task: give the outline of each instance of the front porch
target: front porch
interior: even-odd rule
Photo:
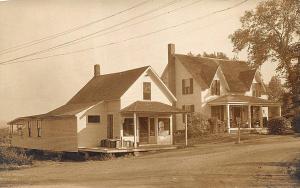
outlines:
[[[280,103],[278,103],[263,99],[254,97],[246,96],[232,95],[230,96],[222,96],[218,98],[213,100],[208,103],[211,107],[211,117],[215,117],[222,121],[226,122],[227,128],[229,133],[237,131],[239,127],[243,130],[248,130],[250,131],[255,129],[260,130],[267,128],[267,122],[270,118],[274,117],[281,116],[281,107]]]
[[[148,101],[138,101],[121,110],[121,114],[123,121],[120,132],[121,144],[121,148],[125,146],[126,148],[126,143],[131,142],[133,143],[133,149],[128,149],[133,150],[138,148],[141,149],[144,147],[160,145],[161,146],[167,146],[173,144],[173,114],[184,113],[181,109],[178,109],[169,105],[158,102]]]

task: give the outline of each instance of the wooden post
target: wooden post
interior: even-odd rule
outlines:
[[[137,116],[135,112],[134,115],[134,148],[137,148]]]
[[[120,140],[121,148],[123,148],[123,129],[121,129],[120,132]]]
[[[227,123],[228,133],[230,133],[230,108],[229,104],[226,105],[227,109]]]
[[[173,115],[171,115],[170,118],[170,129],[171,141],[172,146],[173,144]]]
[[[263,128],[263,119],[262,106],[259,106],[259,118],[260,128]]]
[[[252,121],[251,117],[252,119],[251,112],[251,105],[248,105],[248,118],[249,128],[251,128],[251,124],[252,122],[251,119]]]
[[[187,128],[188,130],[187,123],[188,125],[187,118],[187,112],[185,115],[185,146],[188,146],[188,133],[187,130],[188,132]]]
[[[237,140],[237,144],[241,143],[240,142],[240,131],[241,119],[240,118],[236,118],[236,121],[238,125],[238,132],[237,137],[238,135]]]

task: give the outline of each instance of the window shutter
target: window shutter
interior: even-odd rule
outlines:
[[[193,94],[193,78],[190,78],[190,94]]]
[[[185,94],[185,81],[186,80],[182,79],[182,94]]]

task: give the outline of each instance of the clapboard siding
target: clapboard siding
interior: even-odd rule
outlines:
[[[30,138],[28,132],[27,121],[23,122],[22,131],[22,137],[16,133],[13,134],[12,139],[12,145],[16,147],[35,149],[54,151],[64,151],[75,152],[78,150],[77,145],[77,125],[75,116],[74,118],[54,119],[44,119],[42,122],[42,128],[41,137],[38,138],[36,121],[31,121],[31,129],[32,135]]]

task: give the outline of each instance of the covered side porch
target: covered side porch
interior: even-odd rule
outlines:
[[[133,147],[135,148],[152,145],[173,145],[173,114],[184,113],[181,109],[178,109],[174,107],[160,102],[148,101],[137,101],[132,104],[128,106],[121,110],[122,124],[120,132],[120,136],[122,141],[122,145],[125,146],[129,142],[133,143]]]
[[[281,116],[281,105],[280,103],[267,100],[255,97],[248,96],[234,95],[229,95],[225,96],[221,96],[207,103],[211,108],[211,117],[215,117],[222,121],[226,123],[227,127],[229,133],[236,132],[239,126],[243,130],[263,129],[266,128],[268,119],[275,117]]]

